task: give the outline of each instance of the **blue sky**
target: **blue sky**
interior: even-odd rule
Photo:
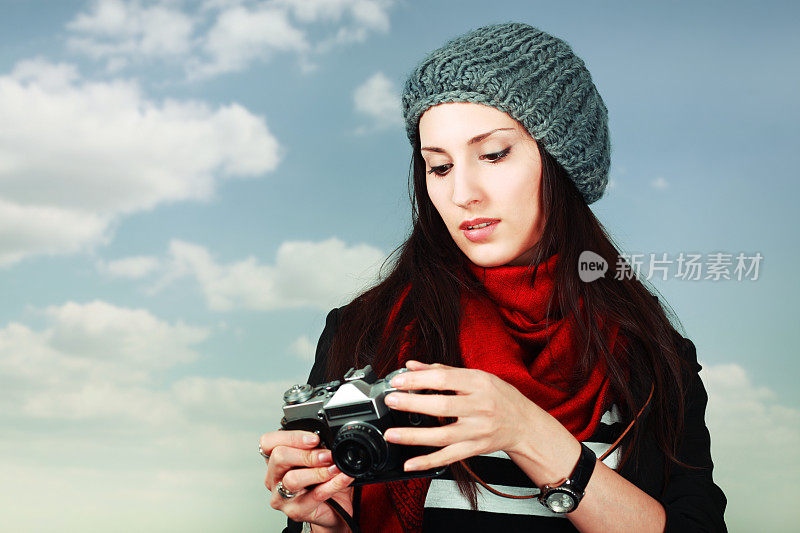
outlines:
[[[800,461],[800,397],[796,390],[798,332],[794,304],[800,295],[793,265],[800,264],[794,204],[800,193],[798,182],[798,8],[790,2],[452,2],[373,0],[42,1],[0,0],[0,284],[0,389],[3,480],[0,484],[6,522],[20,530],[141,531],[272,531],[281,517],[267,506],[255,438],[278,423],[280,394],[287,385],[304,379],[328,309],[345,303],[375,278],[379,264],[406,236],[411,221],[406,185],[410,152],[398,109],[399,92],[406,75],[427,52],[474,26],[510,20],[524,21],[567,40],[587,64],[609,110],[612,145],[611,186],[592,208],[626,253],[762,254],[758,280],[650,280],[675,310],[696,346],[710,398],[708,413],[717,478],[728,495],[730,531],[760,528],[779,531],[800,517],[792,502],[800,495],[794,482]],[[780,510],[768,513],[753,507],[746,494],[753,485],[771,487]]]

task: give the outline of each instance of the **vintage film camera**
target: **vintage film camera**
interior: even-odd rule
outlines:
[[[338,380],[316,386],[308,385],[294,385],[284,393],[282,428],[286,430],[302,430],[316,432],[320,437],[321,443],[332,451],[333,461],[342,472],[354,478],[353,485],[359,485],[438,475],[447,467],[422,471],[404,472],[403,465],[407,459],[436,451],[437,447],[400,445],[387,442],[384,438],[384,433],[388,428],[404,426],[427,427],[440,425],[436,418],[426,415],[393,410],[386,406],[384,399],[386,395],[397,390],[388,385],[393,376],[408,370],[404,368],[392,372],[383,379],[378,379],[369,365],[359,370],[351,369],[344,375],[343,382]]]

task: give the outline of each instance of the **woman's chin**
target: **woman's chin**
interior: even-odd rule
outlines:
[[[505,265],[514,259],[513,254],[502,253],[496,249],[490,249],[485,245],[481,245],[482,249],[478,250],[474,249],[462,250],[470,261],[477,266],[486,268]]]

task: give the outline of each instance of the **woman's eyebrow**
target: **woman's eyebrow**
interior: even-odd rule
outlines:
[[[490,131],[476,136],[469,140],[467,144],[470,145],[474,144],[483,140],[492,134],[498,131],[502,131],[509,130],[513,131],[515,128],[497,128]],[[442,153],[446,152],[444,149],[436,147],[422,147],[420,151],[428,151]]]

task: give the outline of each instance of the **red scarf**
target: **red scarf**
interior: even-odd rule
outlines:
[[[571,398],[566,391],[571,371],[581,350],[575,341],[577,330],[573,317],[546,320],[547,303],[553,289],[556,254],[535,269],[522,266],[479,267],[468,261],[469,269],[486,287],[493,300],[462,295],[461,301],[463,312],[460,325],[459,340],[465,367],[487,371],[510,383],[526,396],[557,419],[580,441],[588,439],[595,431],[605,410],[610,406],[610,383],[606,376],[606,366],[601,362],[591,372],[587,385]],[[369,485],[362,487],[360,510],[360,526],[363,533],[384,532],[417,532],[421,529],[423,508],[430,478]],[[414,321],[405,328],[406,339],[398,355],[398,367],[414,357],[412,339]],[[615,324],[608,333],[608,345],[614,354],[623,341]],[[395,305],[389,319],[391,324],[409,290],[409,285]]]

